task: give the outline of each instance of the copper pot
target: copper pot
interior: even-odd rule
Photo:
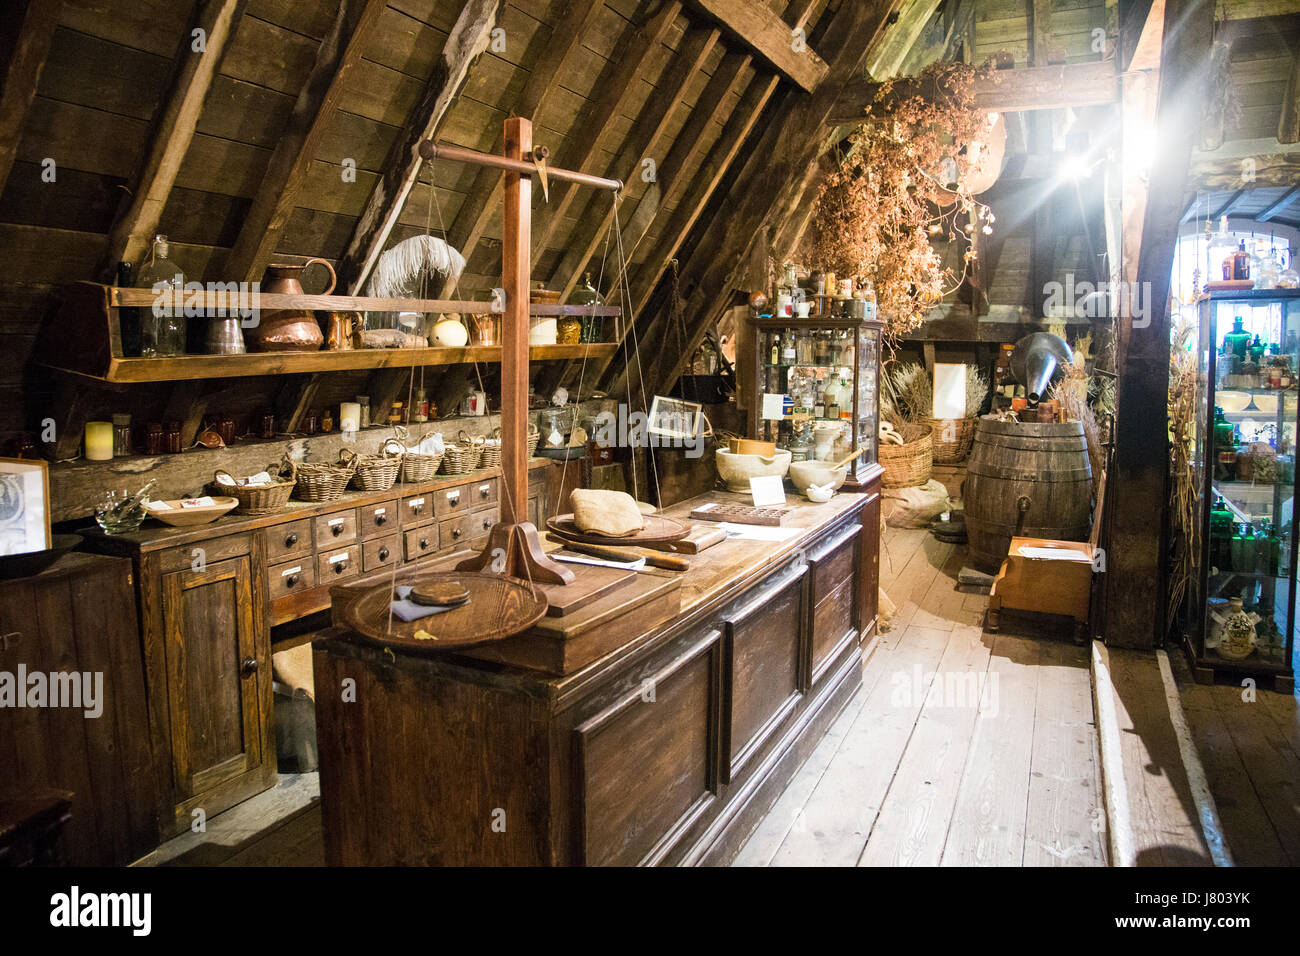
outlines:
[[[281,309],[261,311],[259,324],[245,332],[246,346],[250,352],[291,351],[318,351],[324,342],[324,337],[314,313],[307,309]],[[305,294],[299,277],[311,264],[320,263],[327,268],[331,276],[330,285],[320,295],[329,295],[335,287],[337,278],[333,268],[326,259],[312,258],[301,264],[270,264],[260,291],[267,294]]]

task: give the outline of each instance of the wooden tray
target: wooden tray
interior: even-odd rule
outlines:
[[[626,536],[609,536],[579,532],[574,523],[572,513],[553,517],[547,520],[547,526],[550,531],[562,538],[581,543],[612,545],[638,545],[654,542],[668,542],[682,539],[690,533],[690,526],[660,515],[645,515],[645,528],[635,534]]]
[[[546,614],[548,602],[540,587],[535,595],[526,581],[506,576],[472,572],[431,572],[402,580],[401,584],[414,585],[439,581],[460,581],[470,592],[470,600],[461,606],[414,621],[406,622],[392,614],[390,627],[390,583],[376,585],[351,602],[343,611],[343,622],[361,636],[375,643],[423,653],[433,653],[473,646],[500,640],[527,630]],[[415,638],[416,632],[422,630],[433,636],[433,640]]]
[[[691,513],[692,519],[772,527],[781,527],[791,509],[758,507],[747,505],[718,503],[714,502],[696,508]]]

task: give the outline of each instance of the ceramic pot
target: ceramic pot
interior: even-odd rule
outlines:
[[[757,455],[732,454],[728,450],[719,448],[716,452],[716,465],[719,475],[726,483],[729,490],[737,492],[746,493],[750,491],[749,478],[771,475],[784,477],[790,468],[792,456],[788,450],[778,449],[773,457],[764,457]]]
[[[1242,600],[1238,597],[1230,598],[1228,615],[1224,621],[1220,632],[1217,650],[1218,656],[1231,660],[1242,660],[1254,653],[1257,639],[1255,623],[1244,610]]]
[[[314,313],[307,309],[262,310],[259,323],[245,332],[245,341],[249,352],[294,351],[317,351],[324,344],[324,337]],[[290,264],[273,264],[269,266],[260,291],[266,294],[305,294],[299,278],[308,266],[318,263],[326,267],[330,274],[330,285],[320,295],[329,295],[335,287],[337,278],[333,268],[326,259],[312,258],[302,265]]]

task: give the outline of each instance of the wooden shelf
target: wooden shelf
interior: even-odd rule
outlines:
[[[166,358],[122,357],[119,311],[121,307],[148,308],[155,300],[152,290],[128,289],[81,281],[66,289],[58,316],[43,326],[36,360],[46,367],[104,382],[127,384],[372,369],[441,366],[469,363],[500,363],[501,346],[473,346],[461,348],[373,349],[258,353],[242,355],[188,355]],[[392,299],[346,296],[262,295],[259,304],[265,308],[303,308],[321,311],[400,311],[493,314],[491,303],[450,300]],[[604,361],[617,351],[616,342],[531,347],[530,361],[551,361],[587,358]],[[529,311],[537,316],[592,315],[620,319],[620,308],[536,304]],[[238,303],[218,292],[206,292],[205,308],[216,311]]]
[[[481,347],[404,349],[362,349],[335,351],[259,353],[242,355],[187,355],[170,358],[112,358],[105,374],[88,376],[107,382],[118,383],[140,383],[386,368],[441,366],[474,362],[495,363],[501,360],[500,346]],[[609,357],[617,350],[614,343],[530,347],[530,360],[537,361]],[[77,374],[89,374],[76,369],[60,369]]]

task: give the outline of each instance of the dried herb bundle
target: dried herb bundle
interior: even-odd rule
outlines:
[[[931,379],[924,367],[914,364],[900,364],[891,362],[885,368],[881,377],[880,390],[881,419],[891,424],[903,435],[910,431],[909,426],[928,424],[933,406],[933,392]]]
[[[1197,329],[1195,321],[1186,316],[1177,316],[1175,323],[1170,359],[1168,402],[1169,407],[1171,526],[1172,563],[1169,586],[1169,615],[1172,620],[1183,600],[1197,569],[1200,545],[1197,515],[1199,492],[1196,470],[1194,442],[1198,407],[1197,396],[1198,363],[1196,352],[1188,347],[1194,342]]]

